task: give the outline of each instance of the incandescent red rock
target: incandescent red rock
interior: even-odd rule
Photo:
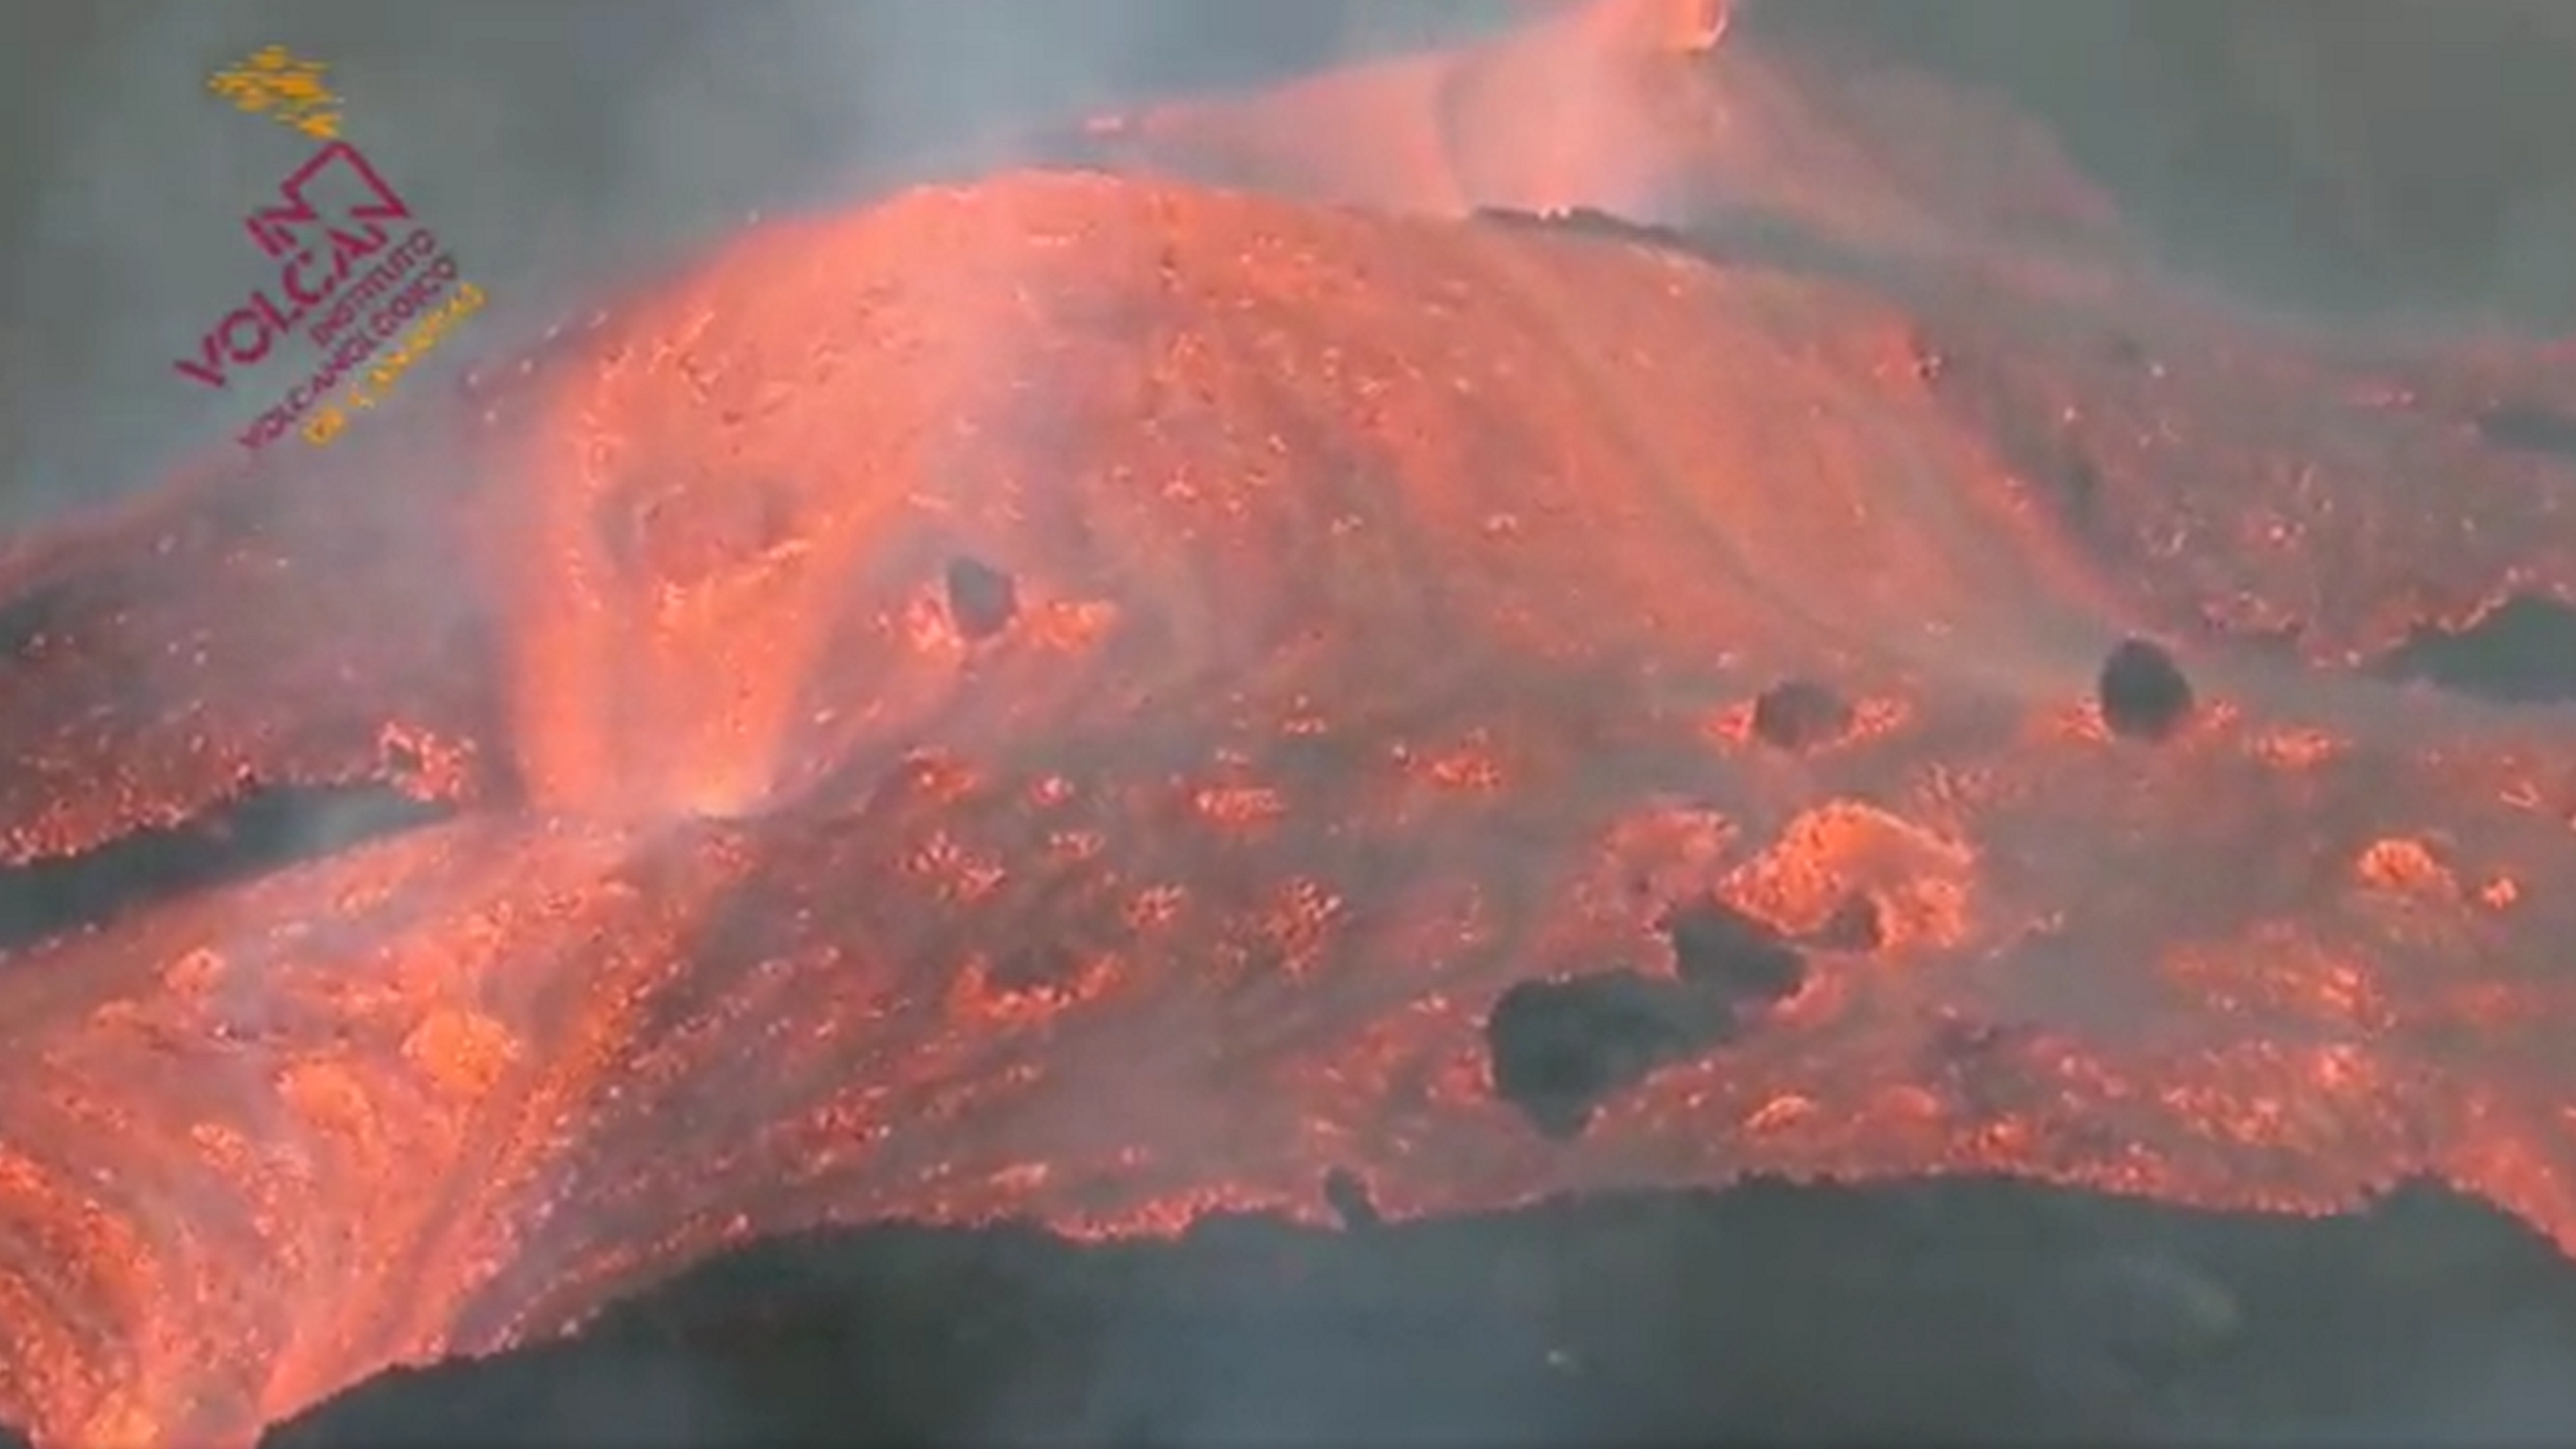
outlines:
[[[2128,285],[2018,287],[2006,267],[1827,269],[1528,225],[1375,215],[1149,181],[1020,175],[755,230],[439,417],[173,495],[21,559],[0,686],[0,837],[17,860],[77,852],[258,785],[394,776],[459,816],[0,957],[0,1412],[55,1444],[234,1439],[388,1363],[521,1342],[720,1244],[822,1221],[1031,1214],[1078,1233],[1164,1231],[1217,1204],[1324,1216],[1327,1174],[1355,1171],[1390,1218],[1616,1185],[1986,1169],[2209,1204],[2317,1212],[2417,1170],[2495,1198],[2576,1247],[2576,992],[2558,950],[2576,924],[2576,722],[2332,671],[2519,592],[2576,589],[2567,458],[2491,447],[2474,423],[2498,376],[2565,408],[2576,382],[2532,355],[2343,359]],[[1495,1096],[1487,1013],[1517,982],[1618,970],[1674,978],[1670,923],[1714,897],[1800,966],[1553,1136]],[[2153,741],[2115,736],[2094,697],[2114,647],[2161,638],[2189,680],[2190,711]],[[1755,703],[1788,679],[1830,690],[1850,714],[1797,752],[1758,739]]]

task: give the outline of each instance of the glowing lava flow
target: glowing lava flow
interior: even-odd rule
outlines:
[[[2368,654],[2521,589],[2576,586],[2566,460],[2487,447],[2459,413],[2501,366],[2568,408],[2576,383],[2528,358],[2411,361],[2404,407],[2369,373],[2244,336],[2160,299],[2042,307],[1989,281],[1880,286],[1525,225],[1379,217],[1138,181],[1022,175],[757,231],[488,398],[473,448],[398,430],[262,477],[178,494],[23,561],[10,596],[0,833],[13,860],[77,852],[260,784],[388,776],[467,808],[451,822],[142,910],[0,960],[0,1412],[57,1445],[234,1438],[389,1363],[541,1335],[714,1245],[821,1221],[1030,1213],[1077,1232],[1162,1231],[1217,1203],[1318,1214],[1326,1171],[1354,1171],[1395,1215],[1502,1204],[1569,1187],[1986,1169],[2209,1203],[2316,1211],[2414,1169],[2487,1193],[2576,1246],[2576,992],[2559,954],[2576,922],[2576,721],[2372,683],[2224,636],[2290,631],[2318,661]],[[1668,972],[1670,914],[1711,895],[1816,947],[1756,1029],[1605,1098],[1580,1137],[1543,1136],[1493,1092],[1486,1016],[1515,982],[1622,966]],[[2104,656],[2134,630],[2178,634],[2199,708],[2160,745],[2114,736],[2090,700]],[[1784,733],[1756,703],[1789,678],[1812,706]]]

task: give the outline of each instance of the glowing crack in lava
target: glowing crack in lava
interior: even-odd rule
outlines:
[[[2209,1204],[2313,1213],[2417,1171],[2492,1197],[2576,1247],[2576,991],[2561,950],[2576,928],[2576,722],[2563,707],[2504,708],[2347,666],[2408,657],[2417,630],[2565,597],[2576,575],[2565,450],[2496,447],[2479,418],[2576,408],[2576,373],[2533,353],[2336,357],[2128,286],[2019,288],[2013,272],[1810,269],[1609,228],[1377,215],[1129,178],[1019,174],[755,230],[439,418],[161,497],[15,555],[0,616],[0,844],[28,870],[109,850],[252,793],[373,781],[452,808],[439,821],[123,911],[0,957],[0,1411],[52,1445],[235,1440],[386,1364],[540,1337],[720,1244],[826,1221],[1031,1215],[1075,1233],[1164,1232],[1217,1205],[1325,1214],[1319,1183],[1347,1173],[1396,1218],[1614,1186],[1984,1170]]]

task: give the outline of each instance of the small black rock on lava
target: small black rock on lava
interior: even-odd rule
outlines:
[[[1804,982],[1807,967],[1803,954],[1780,933],[1758,919],[1716,900],[1700,900],[1678,908],[1668,915],[1663,925],[1673,948],[1676,974],[1686,984],[1718,994],[1729,1011],[1739,1006],[1769,1004],[1794,994]]]
[[[2167,651],[2147,641],[2131,638],[2112,650],[2100,672],[2096,687],[2104,724],[2118,737],[2157,742],[2172,735],[2191,714],[2195,700],[2189,681]]]
[[[1554,1138],[1579,1136],[1602,1101],[1723,1035],[1725,1025],[1690,988],[1620,969],[1560,981],[1522,982],[1505,991],[1488,1016],[1486,1031],[1492,1081],[1496,1097],[1517,1107],[1539,1132]]]
[[[1334,1168],[1325,1175],[1322,1186],[1325,1199],[1346,1230],[1359,1230],[1379,1225],[1382,1220],[1366,1185],[1357,1175],[1346,1169]]]
[[[1855,721],[1855,711],[1841,696],[1825,686],[1808,680],[1787,680],[1765,689],[1755,700],[1751,723],[1753,734],[1763,742],[1784,751],[1803,752],[1834,741],[1849,732]]]
[[[1011,575],[973,558],[961,556],[951,559],[944,572],[949,612],[959,632],[969,639],[983,639],[1003,631],[1016,615],[1018,604],[1015,582]]]

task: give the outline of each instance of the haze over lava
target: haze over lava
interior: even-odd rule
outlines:
[[[1912,95],[1898,127],[1800,66],[1628,6],[1500,44],[1136,123],[1099,159],[1160,176],[1017,173],[761,226],[428,416],[163,496],[16,551],[0,616],[0,845],[31,871],[286,788],[388,783],[448,813],[248,880],[146,902],[0,956],[0,1412],[54,1445],[234,1440],[390,1363],[523,1342],[722,1244],[826,1221],[1032,1215],[1075,1233],[1164,1232],[1217,1205],[1321,1213],[1325,1174],[1354,1172],[1390,1215],[1501,1205],[1568,1188],[1989,1170],[2202,1203],[2322,1212],[2418,1171],[2492,1197],[2576,1248],[2576,992],[2557,947],[2576,930],[2576,720],[2380,678],[2417,632],[2576,588],[2575,453],[2576,358],[2503,342],[2372,350],[2258,330],[2144,271],[2109,205],[2063,163],[1955,180],[1961,134],[2045,147],[1991,105]],[[1570,66],[1602,84],[1599,156],[1496,130],[1405,175],[1308,162],[1410,144],[1397,122],[1279,162],[1236,146],[1273,117],[1408,117],[1426,90],[1560,81]],[[2189,683],[2139,720],[2101,674],[2130,635],[2165,638]],[[1646,199],[1705,239],[1469,210]],[[1608,1064],[1561,1035],[1587,1010],[1625,1033]]]

